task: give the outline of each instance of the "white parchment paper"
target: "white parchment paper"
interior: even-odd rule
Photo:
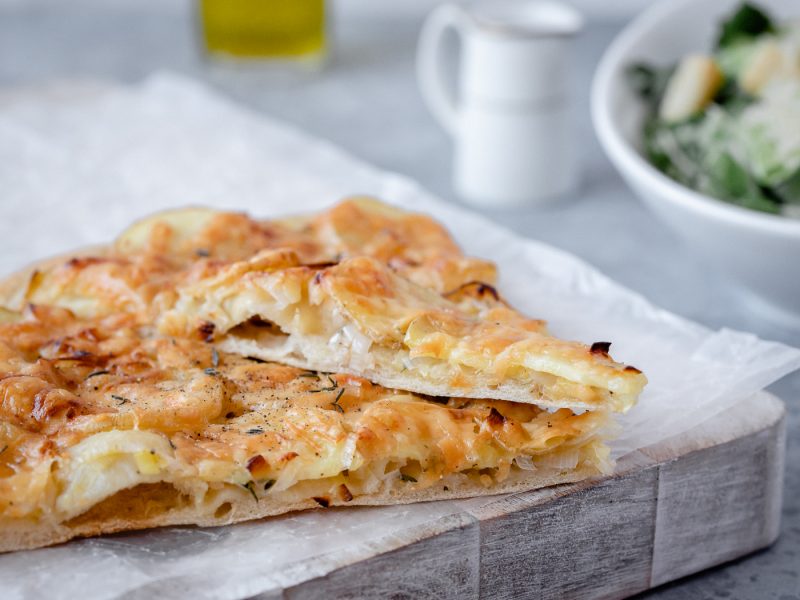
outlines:
[[[651,380],[638,406],[622,419],[625,433],[613,445],[616,457],[681,433],[758,391],[800,365],[800,351],[730,330],[712,331],[659,309],[567,253],[512,233],[462,209],[437,200],[408,179],[372,168],[324,142],[236,106],[193,82],[163,74],[133,88],[62,90],[19,101],[0,100],[0,273],[6,274],[36,259],[81,246],[108,241],[135,218],[168,207],[202,203],[266,216],[322,209],[343,196],[367,192],[409,209],[427,212],[445,222],[468,253],[496,260],[501,270],[500,291],[524,313],[547,320],[558,336],[585,341],[612,340],[614,358],[640,367]],[[458,516],[468,502],[435,502],[408,506],[314,511],[218,529],[174,528],[79,541],[60,547],[0,556],[0,596],[66,598],[158,597],[239,598],[273,590],[367,555],[372,545],[385,538],[400,540],[411,527]]]

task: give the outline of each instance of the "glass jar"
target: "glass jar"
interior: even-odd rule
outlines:
[[[268,59],[321,58],[325,52],[325,11],[324,0],[199,0],[199,11],[206,50],[213,56],[223,56],[241,59]]]

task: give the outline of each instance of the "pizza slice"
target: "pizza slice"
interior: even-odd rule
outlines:
[[[218,342],[225,351],[310,369],[351,373],[387,386],[429,395],[495,399],[536,404],[548,408],[625,411],[633,405],[647,380],[639,370],[613,361],[608,354],[608,344],[585,345],[558,339],[549,334],[543,322],[527,319],[506,305],[489,284],[473,282],[444,295],[408,280],[377,259],[365,256],[345,259],[335,264],[304,264],[292,251],[264,251],[245,261],[220,266],[216,271],[178,288],[174,307],[159,318],[160,331],[167,335],[183,335]]]
[[[386,264],[412,281],[440,292],[449,291],[468,281],[477,280],[494,283],[497,270],[491,261],[465,256],[444,227],[429,216],[402,210],[369,197],[353,197],[319,213],[267,220],[256,220],[244,214],[218,211],[207,208],[187,208],[155,214],[131,226],[116,239],[112,253],[122,257],[154,257],[185,267],[205,258],[230,262],[247,259],[259,251],[267,249],[290,249],[305,263],[329,263],[356,256],[366,255]]]
[[[182,280],[199,278],[223,264],[248,259],[260,251],[271,249],[291,250],[306,264],[326,264],[361,255],[371,256],[418,284],[444,293],[475,279],[492,284],[496,278],[496,267],[489,261],[465,256],[442,226],[428,216],[404,211],[372,199],[360,197],[348,199],[320,213],[273,220],[256,220],[244,214],[197,207],[172,210],[153,215],[130,226],[108,247],[98,247],[43,262],[0,283],[0,305],[19,311],[28,303],[62,306],[83,317],[114,314],[121,311],[137,314],[142,322],[149,322],[172,302],[172,291]]]
[[[578,480],[611,470],[604,439],[609,433],[608,412],[600,410],[578,414],[564,407],[551,413],[533,405],[490,400],[423,396],[387,389],[358,376],[310,371],[227,353],[204,341],[155,335],[127,313],[82,320],[63,308],[30,306],[22,313],[0,311],[0,551],[39,547],[78,537],[172,524],[220,525],[302,509],[365,504],[390,504],[501,493]]]

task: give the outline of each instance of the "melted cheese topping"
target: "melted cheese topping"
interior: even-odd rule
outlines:
[[[210,343],[157,336],[125,314],[95,319],[79,319],[61,308],[32,307],[0,328],[0,519],[34,519],[62,522],[78,516],[119,491],[141,484],[168,482],[204,504],[224,493],[258,497],[283,493],[303,493],[305,483],[318,481],[350,496],[373,491],[387,482],[401,481],[411,489],[425,488],[456,472],[491,484],[506,477],[516,463],[530,469],[565,471],[581,465],[600,470],[608,468],[607,451],[600,440],[608,416],[602,412],[575,414],[565,408],[552,414],[533,406],[497,401],[423,397],[386,389],[359,377],[319,373],[222,353]]]
[[[468,282],[480,281],[492,284],[496,281],[496,268],[491,262],[464,256],[443,226],[427,216],[404,211],[370,198],[357,198],[341,203],[313,218],[310,225],[315,234],[326,246],[336,251],[334,257],[336,261],[356,256],[370,256],[387,265],[408,279],[424,287],[441,292],[453,290]]]

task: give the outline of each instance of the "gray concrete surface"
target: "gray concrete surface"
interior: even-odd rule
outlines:
[[[416,89],[413,71],[414,46],[420,20],[347,17],[334,23],[334,47],[328,67],[318,74],[284,72],[273,69],[235,69],[207,64],[199,51],[194,32],[193,16],[178,8],[127,7],[113,11],[99,3],[90,9],[74,3],[0,2],[0,89],[72,78],[98,78],[134,83],[156,70],[174,70],[206,81],[222,92],[255,109],[283,119],[330,140],[380,167],[409,175],[445,199],[456,201],[450,186],[450,142],[425,109]],[[588,106],[588,91],[592,72],[602,51],[621,25],[617,23],[592,23],[578,43],[575,77],[576,94],[574,107],[582,159],[583,184],[572,200],[543,210],[488,214],[491,218],[519,232],[563,248],[589,261],[612,277],[668,309],[714,328],[725,326],[754,332],[763,337],[800,346],[800,334],[750,311],[731,285],[696,261],[664,227],[640,205],[605,158],[592,132]],[[790,414],[783,531],[780,540],[771,549],[645,594],[658,599],[709,598],[787,600],[800,597],[800,374],[795,374],[774,385],[771,390],[787,402]]]

